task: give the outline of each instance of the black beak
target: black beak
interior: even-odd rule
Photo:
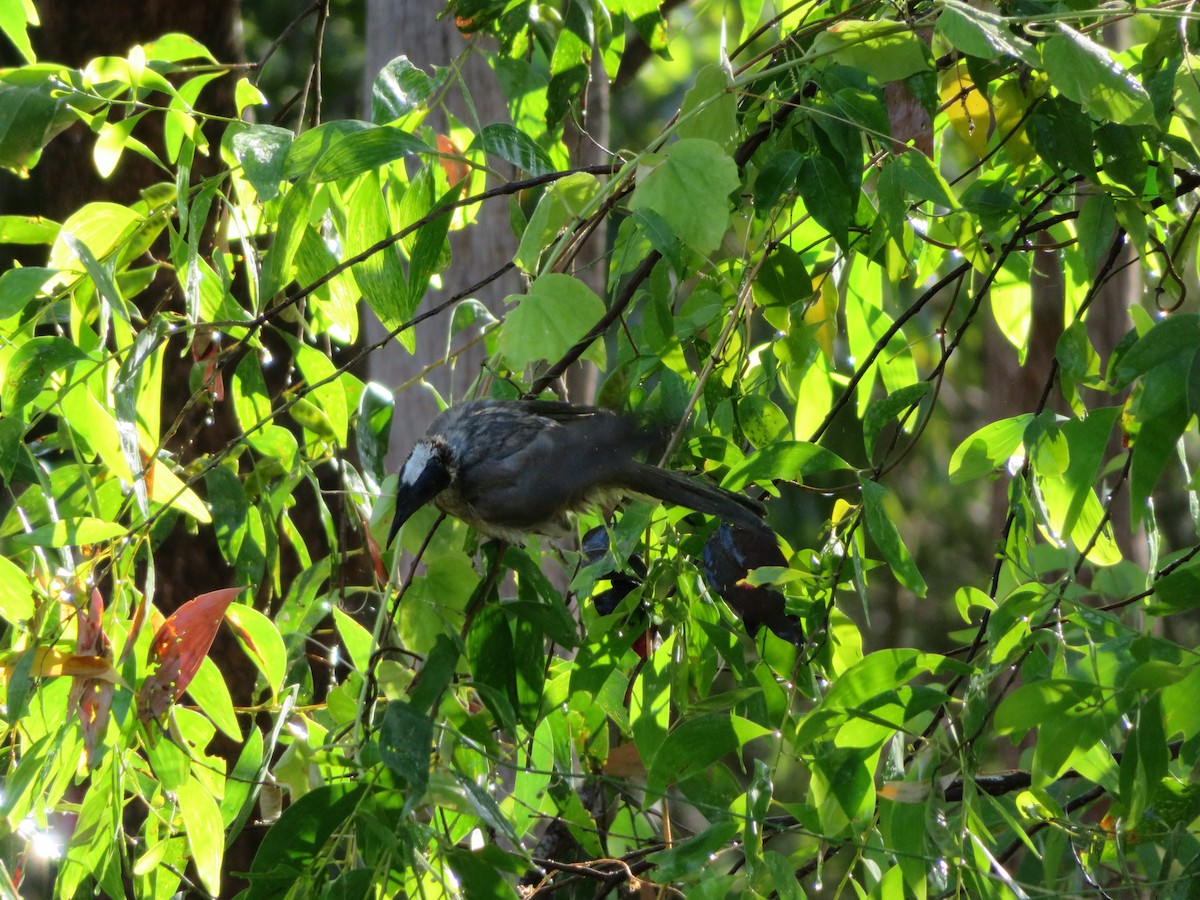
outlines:
[[[402,468],[397,493],[395,512],[385,547],[391,545],[402,525],[421,507],[442,492],[451,483],[451,475],[437,451],[428,444],[418,444]]]

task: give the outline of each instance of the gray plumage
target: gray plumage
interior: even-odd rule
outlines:
[[[451,407],[436,417],[405,463],[398,486],[396,513],[388,540],[389,545],[402,524],[427,501],[489,536],[519,543],[530,532],[558,536],[570,532],[570,515],[594,505],[612,504],[625,495],[641,496],[679,505],[743,527],[764,529],[762,505],[749,498],[640,461],[635,458],[659,442],[656,434],[635,419],[598,408],[551,401],[473,400]]]

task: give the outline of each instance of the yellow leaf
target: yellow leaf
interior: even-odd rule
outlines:
[[[153,459],[147,473],[147,482],[150,498],[157,503],[169,504],[189,514],[198,522],[206,524],[211,522],[211,515],[203,501],[174,474],[168,466],[158,459]]]
[[[989,137],[993,127],[992,112],[987,99],[975,86],[964,65],[960,64],[957,68],[949,70],[942,76],[939,94],[943,103],[947,103],[946,114],[953,128],[974,155],[981,159],[986,155]]]
[[[33,677],[77,676],[102,680],[114,683],[120,682],[120,678],[110,661],[101,656],[69,654],[50,648],[38,648],[34,653],[34,659],[30,674]],[[18,662],[21,652],[17,652],[4,655],[2,666],[5,677],[9,676]]]
[[[818,326],[814,337],[828,361],[834,361],[834,341],[837,335],[837,313],[839,301],[838,289],[834,279],[830,278],[828,272],[813,275],[813,285],[817,292],[816,301],[806,308],[803,319],[806,324],[814,324]]]

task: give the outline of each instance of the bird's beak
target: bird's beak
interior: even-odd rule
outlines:
[[[426,444],[419,444],[413,451],[401,471],[393,520],[385,547],[391,545],[402,525],[422,506],[434,498],[451,483],[450,473],[433,448]]]

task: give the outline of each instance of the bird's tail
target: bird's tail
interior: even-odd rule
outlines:
[[[629,491],[716,517],[731,524],[759,531],[767,527],[763,521],[765,509],[760,503],[744,495],[712,486],[681,474],[642,463],[635,462],[622,471],[622,486]]]

